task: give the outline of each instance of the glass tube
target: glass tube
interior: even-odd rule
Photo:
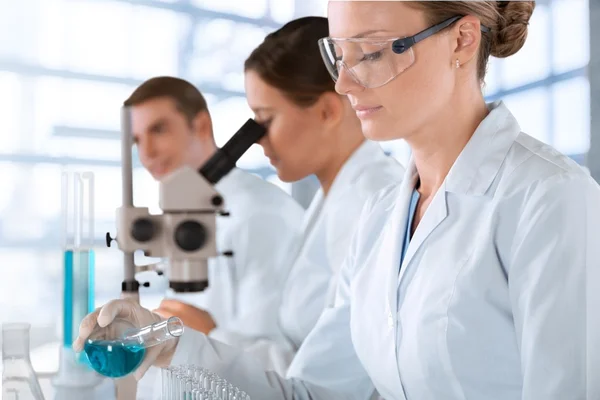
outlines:
[[[231,384],[229,384],[228,387],[228,400],[233,400],[235,397],[235,387]]]
[[[71,174],[62,172],[62,211],[63,217],[62,240],[64,255],[63,322],[63,346],[70,348],[78,334],[79,324],[84,317],[95,309],[94,288],[94,270],[95,258],[93,249],[94,237],[94,176],[92,172],[76,173]]]
[[[195,399],[206,400],[250,400],[249,395],[216,374],[198,366],[192,365],[183,365],[181,366],[170,366],[163,370],[163,400]]]
[[[60,348],[58,373],[52,377],[52,385],[58,388],[91,387],[101,382],[98,376],[88,367],[85,355],[75,353],[72,348],[72,343],[78,335],[80,324],[84,317],[95,309],[94,285],[95,263],[94,245],[95,233],[94,222],[95,218],[94,209],[94,174],[90,172],[70,172],[65,170],[61,174],[61,203],[62,225],[60,232],[60,241],[63,253],[62,288],[62,344]]]
[[[162,378],[162,400],[171,400],[170,394],[171,376],[171,370],[167,368],[161,370]]]
[[[173,316],[166,320],[134,330],[128,330],[123,337],[122,340],[126,342],[136,342],[147,348],[163,343],[168,340],[180,337],[184,331],[184,326],[182,320]]]

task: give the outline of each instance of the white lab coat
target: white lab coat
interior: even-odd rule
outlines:
[[[271,183],[240,169],[234,169],[216,184],[215,189],[224,197],[226,210],[231,216],[217,218],[217,246],[219,251],[233,250],[233,257],[217,257],[209,260],[209,287],[203,292],[192,294],[174,294],[169,297],[180,299],[210,312],[217,326],[210,335],[223,342],[235,344],[239,332],[246,336],[260,338],[275,338],[281,335],[277,314],[281,300],[282,288],[290,271],[289,253],[296,250],[301,234],[300,225],[305,211],[293,198]]]
[[[598,357],[598,338],[586,336],[587,318],[600,304],[588,302],[598,297],[586,296],[586,270],[600,267],[600,187],[572,160],[521,132],[517,122],[502,103],[495,103],[449,172],[414,233],[401,266],[399,258],[404,237],[408,206],[416,179],[416,171],[412,161],[402,183],[379,192],[365,207],[350,253],[343,267],[335,307],[326,310],[302,345],[285,379],[271,372],[259,371],[255,360],[193,331],[183,334],[172,362],[191,362],[212,368],[255,398],[263,400],[286,399],[367,399],[374,386],[385,400],[485,399],[490,400],[537,400],[592,399],[585,394],[598,393],[598,371],[588,369]],[[600,291],[600,282],[587,283],[587,290]]]
[[[332,305],[335,297],[335,282],[341,266],[349,248],[352,235],[356,227],[361,210],[369,196],[391,183],[399,182],[404,173],[404,168],[392,158],[387,156],[378,144],[370,141],[365,141],[351,156],[342,167],[325,197],[321,189],[317,191],[306,212],[302,227],[303,236],[284,289],[279,315],[280,327],[284,335],[283,339],[255,339],[238,335],[236,345],[261,360],[262,368],[276,371],[283,375],[286,371],[300,345],[314,326],[324,308]]]

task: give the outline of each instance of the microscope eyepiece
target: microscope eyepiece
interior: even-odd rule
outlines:
[[[232,137],[229,141],[212,156],[199,171],[211,184],[215,184],[232,170],[241,156],[254,144],[258,142],[266,133],[266,128],[250,118]]]

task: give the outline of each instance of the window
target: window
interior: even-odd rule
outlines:
[[[90,158],[114,160],[116,163],[120,158],[120,145],[119,140],[120,118],[119,107],[134,88],[131,86],[72,79],[54,78],[40,78],[35,81],[35,97],[32,112],[35,117],[34,139],[30,151],[62,157]]]
[[[271,17],[278,23],[284,24],[294,18],[295,6],[293,0],[270,0]]]
[[[589,62],[589,52],[590,48],[589,31],[589,7],[588,0],[554,0],[552,4],[553,50],[552,54],[553,68],[555,73],[563,73],[568,71],[586,66]]]
[[[23,118],[20,114],[22,100],[21,91],[21,84],[18,74],[0,72],[0,86],[3,90],[0,90],[0,109],[3,110],[3,129],[4,133],[0,135],[0,153],[6,153],[18,151],[20,142],[18,132],[21,132],[21,123]]]
[[[549,127],[548,113],[550,109],[551,97],[550,91],[546,87],[542,87],[525,92],[507,96],[503,99],[510,110],[517,120],[520,126],[522,131],[535,138],[547,143],[552,143],[551,133]]]
[[[39,28],[34,30],[39,36],[38,54],[40,63],[45,66],[83,72],[90,74],[133,77],[145,79],[149,76],[163,74],[178,75],[179,50],[178,43],[190,26],[191,17],[167,10],[133,5],[121,1],[104,2],[53,0],[40,2],[43,18],[39,18]],[[105,28],[110,24],[110,29]]]
[[[215,138],[218,146],[224,145],[248,119],[253,117],[253,114],[249,108],[244,97],[231,97],[218,103],[211,109],[211,113],[216,121],[214,125]],[[262,150],[258,145],[253,145],[242,157],[237,164],[241,167],[250,169],[262,167],[265,164]]]
[[[193,4],[203,9],[233,13],[241,16],[258,19],[263,17],[267,14],[268,0],[258,0],[250,2],[240,2],[216,0],[192,0],[192,4]]]
[[[263,41],[264,37],[271,29],[265,29],[259,26],[246,23],[241,23],[225,19],[215,19],[200,22],[196,28],[194,38],[194,47],[196,51],[188,66],[188,73],[194,81],[199,83],[201,89],[203,83],[214,82],[221,82],[224,89],[234,91],[243,92],[243,64],[250,51],[256,47]]]
[[[485,94],[489,100],[504,100],[518,120],[523,131],[551,145],[561,152],[582,161],[589,147],[590,127],[590,97],[589,82],[586,76],[586,66],[589,61],[589,11],[588,0],[549,0],[543,3],[538,2],[531,21],[529,35],[523,48],[515,55],[506,59],[491,59],[485,87]]]
[[[551,72],[551,64],[548,64],[550,47],[549,34],[550,30],[550,14],[547,6],[542,4],[537,4],[533,15],[530,22],[528,36],[524,46],[518,53],[505,60],[500,60],[501,70],[502,87],[505,89],[513,88],[527,83],[545,78],[549,76]],[[537,62],[532,62],[532,60],[537,60]]]
[[[559,150],[568,154],[585,154],[589,150],[590,138],[590,90],[588,78],[583,77],[579,77],[553,85],[552,89],[553,113],[552,123],[554,127],[554,137],[553,143]]]

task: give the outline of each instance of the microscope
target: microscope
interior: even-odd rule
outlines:
[[[228,216],[222,196],[215,190],[214,185],[234,168],[239,158],[266,134],[266,129],[252,119],[248,120],[229,141],[212,156],[199,170],[183,167],[166,176],[159,184],[159,204],[162,214],[150,214],[148,208],[133,206],[132,169],[132,155],[133,137],[130,107],[123,107],[121,115],[122,205],[117,211],[117,236],[113,239],[108,232],[105,239],[108,247],[115,240],[124,257],[124,279],[122,283],[122,297],[139,302],[139,282],[135,279],[136,272],[153,269],[147,266],[135,267],[134,252],[142,250],[146,256],[166,259],[169,264],[168,278],[170,288],[176,292],[199,292],[208,288],[208,259],[218,256],[233,256],[231,251],[218,252],[216,241],[216,221],[218,216]],[[135,381],[125,379],[117,384],[117,400],[135,398],[136,386]]]
[[[208,287],[208,259],[218,256],[233,256],[231,251],[218,252],[216,241],[216,217],[229,215],[224,209],[224,199],[213,187],[217,183],[235,167],[237,161],[250,147],[265,135],[266,129],[250,118],[227,143],[221,148],[198,170],[183,166],[160,181],[159,188],[159,204],[162,214],[150,214],[147,207],[134,207],[132,190],[132,156],[131,152],[133,141],[130,112],[127,106],[122,109],[122,206],[117,211],[117,238],[112,238],[108,232],[106,238],[109,248],[113,240],[117,241],[119,249],[123,251],[125,272],[121,290],[126,297],[137,296],[140,284],[135,278],[135,273],[148,268],[136,268],[132,257],[135,251],[142,250],[146,256],[168,259],[169,265],[169,287],[176,292],[200,292]]]

